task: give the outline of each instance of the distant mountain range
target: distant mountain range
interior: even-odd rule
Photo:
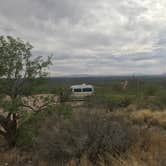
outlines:
[[[83,78],[98,77],[102,77],[100,78],[105,77],[134,77],[132,76],[139,77],[166,77],[166,73],[160,74],[147,74],[138,73],[131,75],[126,75],[128,74],[124,75],[97,75],[83,74],[77,74],[67,75],[59,76],[55,76],[55,78],[65,78],[63,77],[68,78]]]

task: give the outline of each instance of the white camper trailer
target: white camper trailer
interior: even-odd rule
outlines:
[[[93,95],[94,93],[94,87],[91,85],[82,84],[80,85],[74,85],[70,87],[72,95],[71,93],[72,98],[73,97],[76,97],[81,98]]]

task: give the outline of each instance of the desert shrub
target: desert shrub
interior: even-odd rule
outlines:
[[[111,117],[108,113],[99,112],[86,110],[82,111],[77,111],[73,113],[71,119],[57,119],[57,117],[50,117],[46,120],[45,125],[40,134],[38,138],[38,142],[37,147],[39,154],[46,158],[50,161],[67,161],[73,159],[71,158],[79,159],[82,155],[86,154],[90,160],[94,163],[98,160],[98,157],[103,155],[107,152],[114,154],[119,154],[127,151],[130,147],[136,140],[136,134],[134,129],[129,122],[125,121],[124,119],[120,119]]]
[[[60,118],[65,119],[70,118],[72,111],[73,111],[70,105],[63,104],[61,104],[57,106],[49,106],[42,112],[37,113],[39,114],[27,113],[23,113],[27,115],[22,115],[22,119],[19,129],[17,133],[17,146],[19,146],[21,148],[28,149],[34,147],[35,144],[37,140],[36,139],[39,134],[39,132],[44,125],[46,124],[42,123],[49,117],[54,116],[55,118],[55,115],[57,119]]]
[[[129,106],[132,102],[133,98],[132,100],[132,97],[128,96],[123,96],[121,95],[117,96],[119,95],[115,96],[111,96],[108,98],[107,99],[107,106],[109,110],[113,110],[119,108],[123,108]]]
[[[138,109],[147,108],[153,110],[163,110],[166,106],[166,95],[164,94],[160,94],[157,96],[141,96],[137,97],[133,103],[136,105]]]
[[[158,87],[154,85],[149,85],[144,87],[143,86],[142,91],[145,96],[155,96],[158,91],[159,91],[159,87]]]
[[[59,102],[62,103],[68,101],[70,98],[71,93],[70,89],[66,88],[60,88],[56,91],[56,95],[57,93],[59,97]]]
[[[84,166],[92,166],[96,165],[101,166],[165,166],[166,164],[166,145],[165,143],[166,139],[161,130],[156,128],[152,128],[146,129],[148,128],[143,128],[139,130],[138,138],[139,138],[137,143],[127,152],[125,154],[117,155],[113,155],[110,153],[105,153],[105,155],[104,156],[100,156],[100,158],[97,164],[92,164],[90,160],[85,156],[84,155],[81,159],[80,164],[77,164],[77,161],[73,159],[74,160],[70,161],[69,166],[77,166],[75,165]]]
[[[42,121],[44,120],[47,115],[48,117],[49,112],[41,112],[37,114],[29,113],[24,113],[27,115],[23,115],[21,123],[19,129],[17,133],[17,139],[16,144],[18,147],[27,149],[31,147],[32,148],[36,140],[36,138],[38,135],[39,130],[41,126]]]
[[[135,96],[127,95],[116,95],[100,96],[101,95],[96,96],[98,95],[90,97],[89,96],[88,100],[86,100],[88,104],[87,103],[88,108],[89,106],[98,107],[102,107],[106,108],[106,109],[111,111],[119,108],[123,108],[128,106],[134,102]]]
[[[20,129],[19,127],[18,134],[16,145],[21,148],[26,149],[24,148],[29,149],[27,148],[32,147],[38,134],[38,128],[36,124],[36,126],[31,124],[24,124]]]

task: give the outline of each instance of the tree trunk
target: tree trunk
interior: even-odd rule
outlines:
[[[12,116],[12,120],[11,118],[8,124],[8,128],[6,136],[6,139],[8,143],[9,147],[14,147],[16,145],[16,141],[17,129],[17,125],[16,114],[12,114],[13,118]]]
[[[16,114],[12,113],[14,114],[9,114],[5,120],[5,122],[3,124],[4,131],[5,131],[2,135],[5,139],[7,143],[9,148],[11,148],[15,146],[16,145],[16,141],[17,137],[16,138],[17,134],[17,121]]]
[[[16,144],[16,133],[14,132],[8,132],[4,135],[6,136],[4,136],[9,148],[13,148]]]

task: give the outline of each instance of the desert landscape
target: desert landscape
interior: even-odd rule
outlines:
[[[166,0],[41,0],[0,0],[0,166],[166,166]]]
[[[25,113],[20,120],[20,124],[17,137],[16,144],[13,149],[8,149],[4,141],[1,137],[1,150],[0,161],[1,165],[25,165],[29,166],[37,165],[44,166],[57,165],[74,166],[78,165],[83,166],[91,166],[95,165],[104,166],[110,165],[115,166],[165,166],[166,162],[166,110],[165,83],[165,78],[161,78],[160,82],[156,77],[149,78],[140,77],[136,78],[125,78],[128,83],[124,90],[124,78],[105,78],[106,84],[103,84],[103,78],[63,78],[64,84],[61,84],[62,78],[56,79],[47,79],[43,87],[43,94],[37,95],[25,99],[30,107],[24,108]],[[95,89],[95,93],[93,96],[85,97],[84,100],[72,100],[69,91],[70,85],[86,81],[94,85]],[[35,109],[40,112],[34,114]],[[38,109],[43,107],[43,110]],[[68,83],[65,84],[66,79]]]

